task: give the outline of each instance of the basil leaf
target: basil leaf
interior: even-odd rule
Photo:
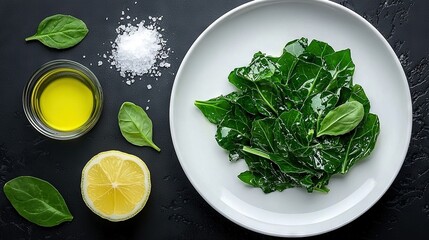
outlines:
[[[317,134],[317,138],[323,135],[327,135],[334,136],[342,135],[349,132],[355,128],[362,120],[364,116],[364,108],[362,104],[356,101],[351,101],[343,104],[330,111],[325,117],[322,121],[320,125],[320,129]]]
[[[122,134],[125,139],[132,144],[139,146],[149,146],[153,148],[159,152],[160,148],[153,143],[152,138],[152,122],[144,110],[140,107],[130,102],[124,102],[121,107],[119,111],[118,116],[119,127]]]
[[[26,38],[25,41],[37,40],[50,48],[63,49],[69,48],[74,46],[83,40],[83,38],[88,34],[88,29],[85,23],[81,20],[72,16],[68,15],[56,14],[57,15],[50,16],[41,21],[39,25],[36,33],[32,36]]]
[[[13,206],[21,216],[31,222],[44,227],[52,227],[66,221],[71,221],[73,218],[63,198],[56,188],[49,183],[41,179],[29,176],[21,176],[7,182],[3,188],[5,194]]]

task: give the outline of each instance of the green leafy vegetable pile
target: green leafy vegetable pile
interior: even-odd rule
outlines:
[[[215,138],[220,146],[228,151],[230,160],[235,161],[243,158],[250,169],[238,175],[243,182],[262,189],[266,193],[274,191],[282,191],[287,188],[298,187],[306,188],[308,192],[316,191],[329,192],[327,185],[331,176],[338,173],[345,174],[355,163],[369,155],[375,146],[380,127],[377,115],[370,113],[370,103],[362,87],[352,82],[355,67],[349,49],[336,51],[326,43],[314,39],[309,45],[306,37],[287,43],[280,57],[269,56],[260,52],[255,53],[251,62],[248,66],[236,68],[230,74],[228,79],[238,90],[227,95],[204,101],[196,101],[195,104],[210,122],[217,125]]]

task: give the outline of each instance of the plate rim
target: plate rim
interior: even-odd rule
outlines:
[[[226,12],[210,24],[196,39],[186,53],[180,65],[175,78],[170,96],[169,109],[169,118],[170,132],[175,152],[184,173],[194,188],[198,193],[210,206],[224,217],[238,225],[252,231],[262,234],[279,237],[303,237],[319,235],[324,233],[333,231],[346,225],[358,218],[376,204],[387,191],[397,177],[407,155],[411,139],[413,122],[412,119],[412,102],[409,84],[404,70],[396,54],[384,36],[370,23],[360,15],[344,6],[328,0],[254,0],[238,6]],[[400,157],[401,161],[400,166],[388,181],[386,185],[379,196],[372,202],[362,211],[351,218],[333,227],[308,233],[284,232],[282,233],[266,231],[248,226],[229,215],[221,210],[204,195],[202,190],[198,188],[195,180],[184,166],[183,159],[179,150],[178,146],[176,133],[173,120],[174,114],[173,102],[176,97],[178,83],[185,65],[195,49],[211,30],[224,21],[233,16],[248,8],[264,6],[269,3],[273,4],[278,3],[289,3],[295,2],[318,3],[323,4],[344,12],[362,23],[378,37],[386,47],[394,62],[397,68],[401,70],[401,79],[409,91],[403,90],[408,100],[406,108],[408,119],[408,123],[406,131],[406,145],[404,151]]]

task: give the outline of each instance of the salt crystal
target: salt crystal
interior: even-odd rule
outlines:
[[[164,61],[160,62],[159,66],[161,67],[168,68],[172,65],[171,64]]]
[[[157,61],[168,57],[168,52],[165,48],[166,42],[162,37],[162,35],[157,31],[157,27],[153,24],[145,26],[143,20],[135,26],[129,23],[126,25],[121,25],[117,27],[116,32],[119,34],[112,44],[112,49],[110,59],[113,59],[110,63],[111,65],[116,67],[122,77],[126,77],[128,81],[136,76],[141,76],[148,73],[151,77],[162,76],[158,69],[158,65],[161,67],[165,67],[170,65],[164,61],[161,61],[157,66]],[[149,16],[149,19],[156,19],[156,17]],[[148,85],[149,90],[152,86]]]
[[[100,66],[104,63],[102,61],[98,61],[98,64],[96,65]]]
[[[85,59],[87,57],[84,55],[81,57]]]
[[[126,19],[130,19],[130,16],[126,16]]]
[[[146,106],[145,110],[149,110],[149,106]]]
[[[115,41],[117,48],[112,50],[112,56],[117,62],[117,67],[122,71],[127,71],[134,72],[138,74],[142,74],[147,73],[148,69],[156,62],[156,56],[161,47],[159,43],[159,38],[157,32],[152,30],[149,30],[143,26],[137,26],[139,27],[126,28],[123,35],[119,35]]]
[[[109,18],[107,17],[105,18],[106,22]]]
[[[147,86],[147,90],[148,88],[149,90],[153,88],[152,87],[149,83]]]
[[[122,10],[121,15],[124,15],[126,13],[123,11]]]

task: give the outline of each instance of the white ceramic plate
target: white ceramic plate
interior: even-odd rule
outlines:
[[[281,236],[306,236],[320,234],[345,225],[367,211],[388,189],[401,167],[407,151],[411,134],[412,118],[411,100],[407,80],[398,59],[387,42],[377,30],[357,14],[337,4],[322,0],[266,0],[247,3],[229,12],[210,25],[193,44],[184,59],[177,74],[171,96],[170,111],[170,124],[174,146],[179,160],[187,176],[195,188],[210,205],[226,217],[236,223],[251,230],[270,235]],[[246,186],[237,178],[238,174],[246,169],[245,161],[229,163],[227,153],[218,146],[214,138],[215,126],[208,122],[194,105],[194,100],[206,100],[235,90],[227,80],[228,73],[236,67],[247,65],[255,52],[260,51],[276,56],[280,55],[284,45],[289,41],[301,37],[326,41],[337,50],[350,48],[356,68],[354,82],[363,86],[372,104],[371,111],[379,115],[381,126],[381,130],[376,147],[370,157],[354,166],[347,175],[333,177],[329,185],[331,191],[327,194],[314,193],[310,194],[302,189],[288,189],[284,191],[265,194],[259,189]]]

